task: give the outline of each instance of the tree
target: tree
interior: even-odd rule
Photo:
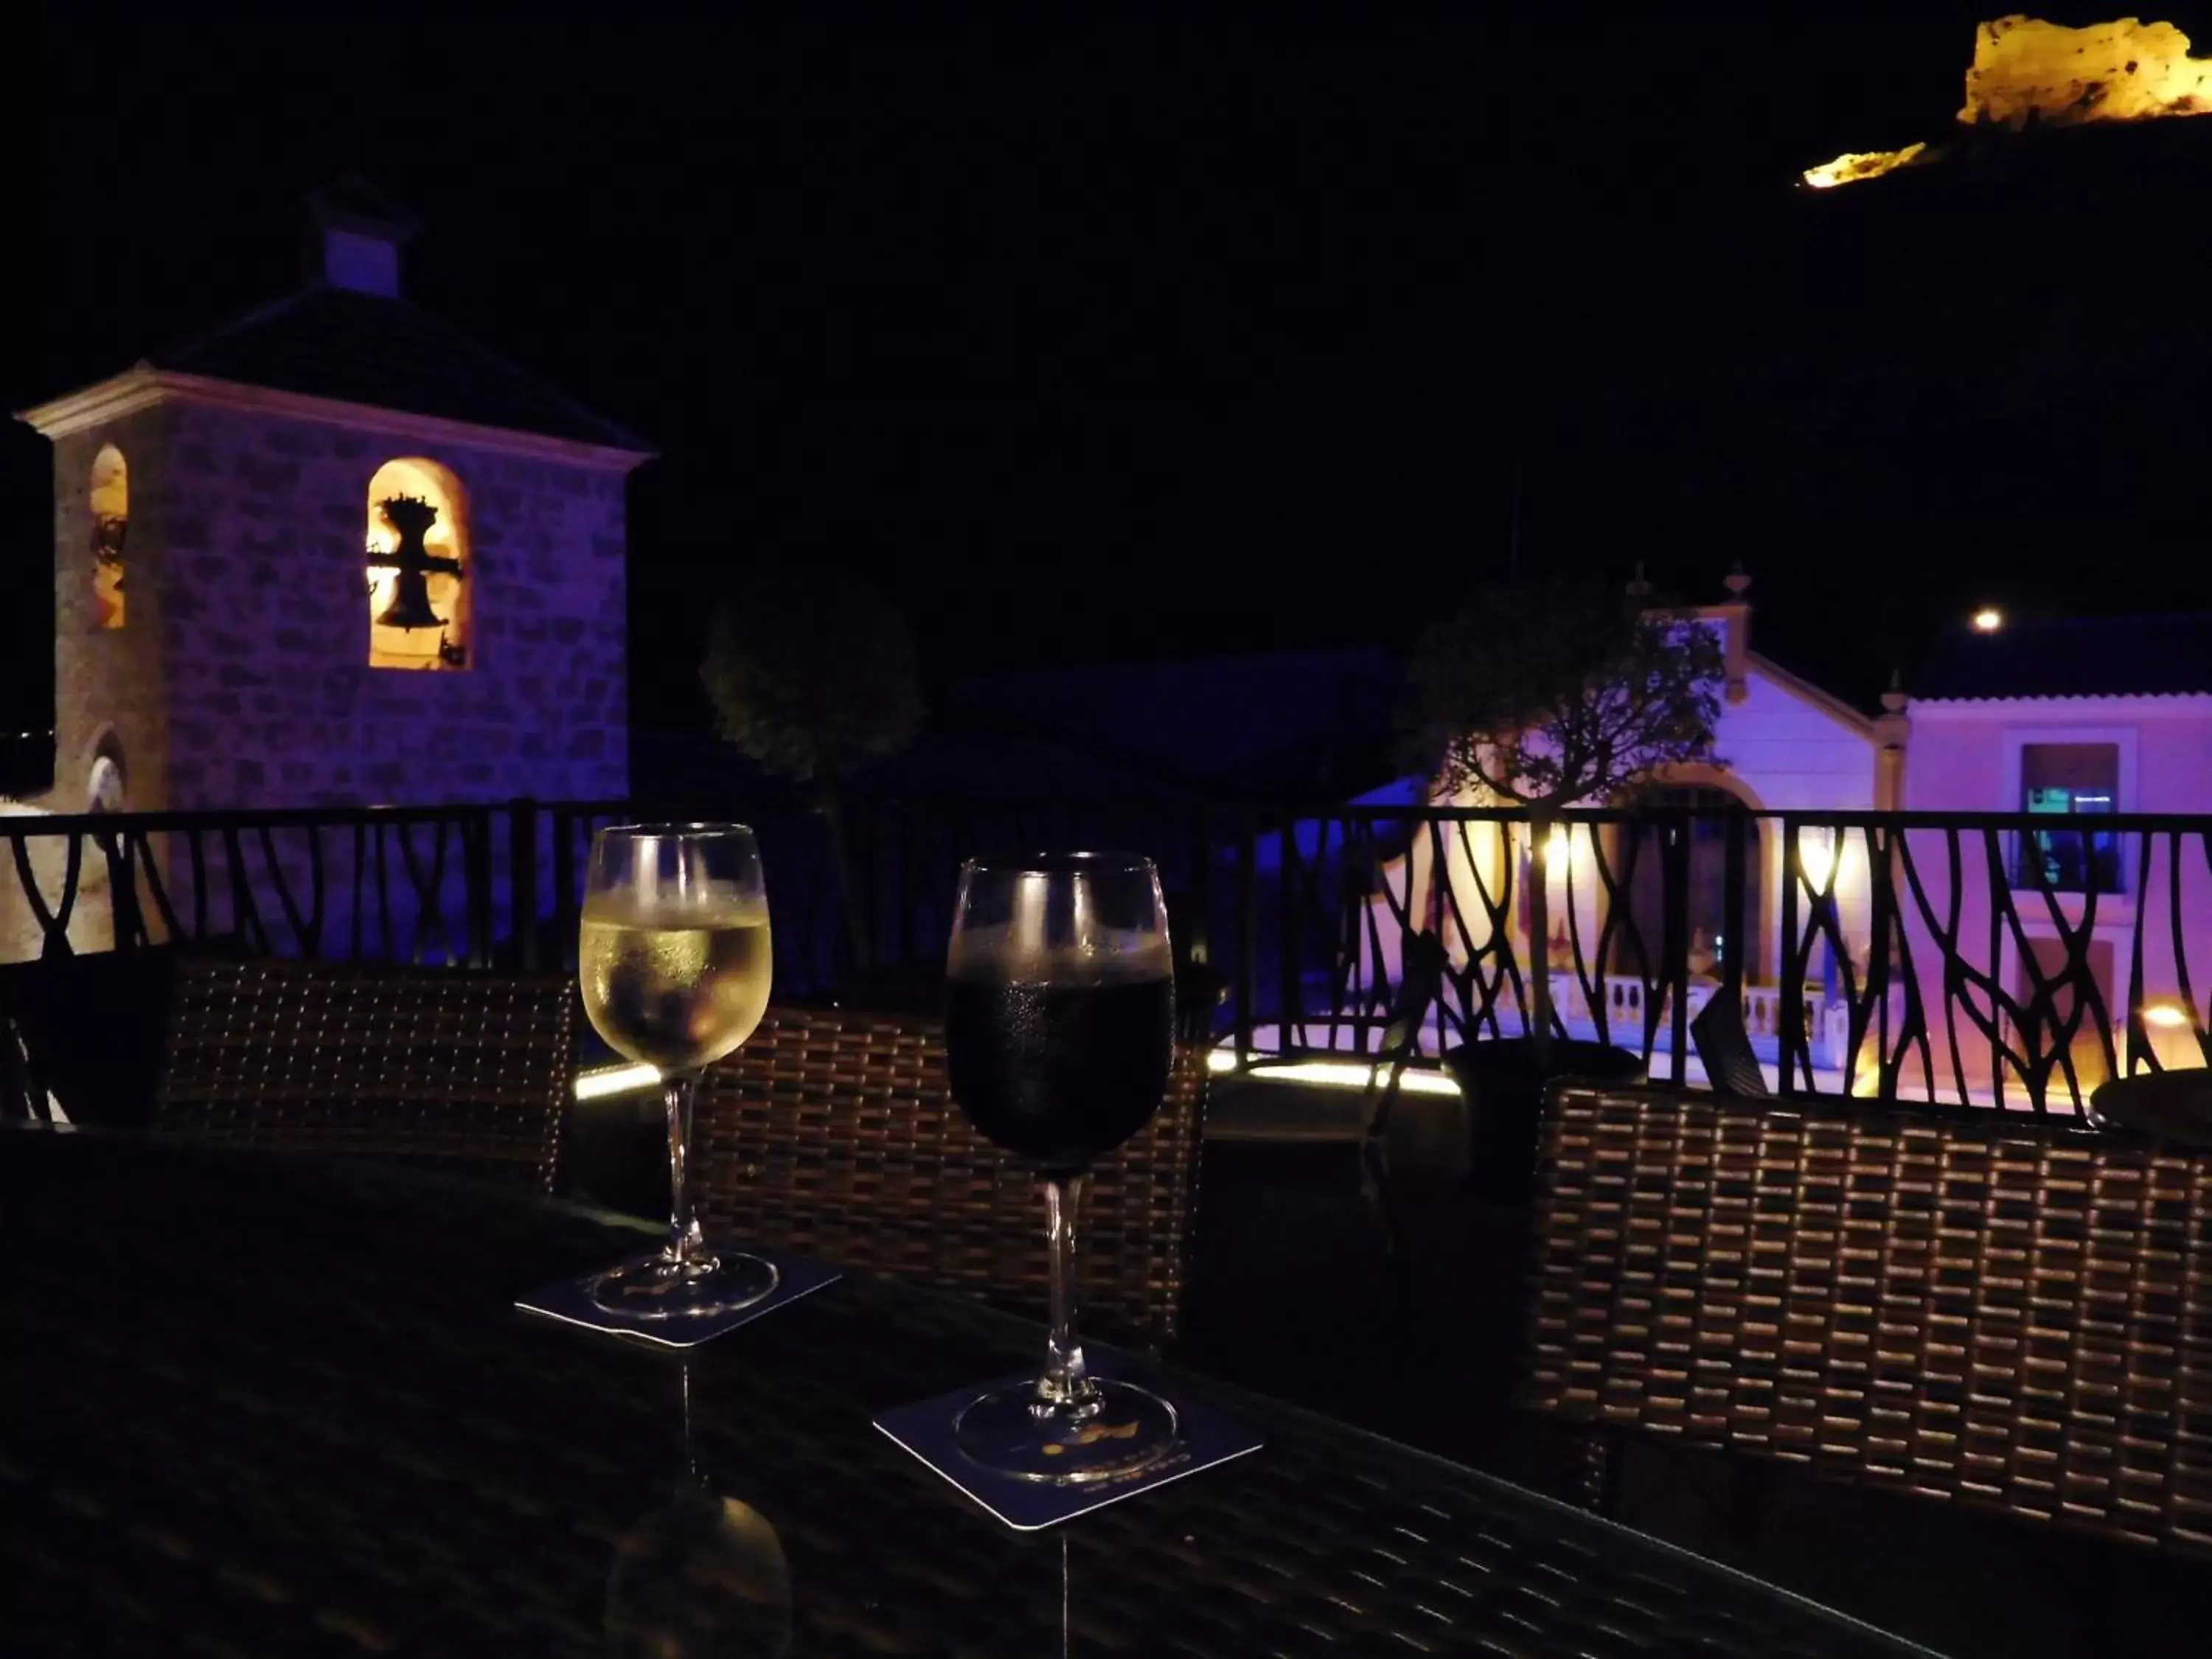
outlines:
[[[1647,599],[1589,581],[1554,580],[1492,587],[1423,635],[1409,665],[1406,729],[1425,766],[1434,764],[1454,790],[1480,785],[1499,800],[1546,808],[1605,801],[1660,768],[1694,761],[1709,761],[1727,670],[1718,634],[1678,608],[1651,608]]]
[[[823,817],[855,969],[868,967],[867,936],[848,859],[843,810],[844,787],[858,769],[906,748],[919,728],[923,713],[913,638],[902,614],[879,591],[843,572],[808,568],[764,573],[722,599],[714,617],[701,675],[723,737],[769,771],[805,787]]]

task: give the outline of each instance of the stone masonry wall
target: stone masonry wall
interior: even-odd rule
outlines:
[[[160,599],[167,720],[167,803],[178,808],[390,804],[619,796],[627,791],[624,473],[251,412],[174,406],[161,476]],[[456,473],[468,495],[472,666],[456,672],[368,668],[365,548],[368,481],[386,459],[425,456]],[[128,635],[137,630],[143,592],[133,592]]]
[[[627,788],[625,472],[243,411],[169,404],[56,442],[57,786],[33,811],[82,812],[94,756],[103,740],[122,751],[128,809],[142,811],[620,798]],[[468,495],[472,666],[455,672],[369,668],[365,553],[369,480],[384,461],[409,455],[436,460],[457,476]],[[95,624],[89,487],[93,456],[110,441],[125,453],[131,489],[124,629],[100,630]],[[349,934],[351,872],[345,837],[332,831],[323,848],[325,949],[342,949]],[[106,948],[112,932],[105,861],[88,855],[69,933],[76,949]],[[40,937],[13,875],[0,882],[0,961],[36,954]],[[155,861],[187,927],[194,896],[188,863],[167,837],[156,837]],[[67,840],[40,836],[28,842],[34,878],[51,904],[59,900]],[[256,843],[246,845],[252,901],[284,949],[279,895]],[[310,870],[298,832],[279,832],[275,851],[284,888],[304,902]],[[394,915],[365,894],[366,925],[415,937],[413,899],[395,888]],[[236,932],[240,910],[219,869],[210,870],[208,927]],[[459,919],[459,864],[441,884],[450,920]],[[491,847],[495,878],[504,875],[505,836]]]
[[[82,812],[95,744],[110,731],[121,748],[127,781],[126,805],[149,811],[167,805],[168,708],[165,690],[162,535],[174,464],[167,440],[173,411],[152,408],[58,440],[54,446],[56,672],[55,788],[40,804],[56,812]],[[128,472],[129,526],[125,551],[125,628],[114,631],[96,627],[89,494],[94,457],[109,442],[123,453]]]
[[[126,774],[126,806],[151,811],[167,805],[167,707],[162,686],[164,654],[159,620],[159,534],[167,478],[165,440],[169,412],[149,409],[56,441],[53,456],[56,715],[54,788],[33,805],[0,804],[0,811],[17,819],[86,811],[91,762],[103,738],[119,748]],[[97,629],[89,495],[94,457],[108,442],[122,452],[128,471],[129,530],[125,547],[126,628],[117,631]],[[66,933],[73,949],[105,950],[113,944],[106,862],[94,854],[82,859]],[[10,857],[0,877],[0,963],[38,957],[45,939]],[[67,885],[68,844],[65,837],[31,836],[25,842],[31,877],[48,909],[58,913]]]

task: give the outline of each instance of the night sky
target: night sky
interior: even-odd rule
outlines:
[[[636,718],[662,726],[702,722],[694,672],[705,597],[775,563],[822,557],[873,575],[913,616],[934,686],[977,668],[1340,643],[1406,644],[1423,617],[1512,562],[1652,575],[1701,599],[1739,557],[1755,575],[1761,645],[1862,699],[1972,603],[2087,612],[2209,604],[2197,395],[2212,349],[2199,298],[2212,119],[2144,132],[2034,135],[1989,160],[1815,197],[1790,187],[1807,163],[1943,134],[1959,102],[1976,8],[1378,5],[610,6],[587,24],[544,7],[133,5],[46,8],[42,90],[45,193],[14,268],[0,386],[11,410],[103,375],[295,283],[305,191],[356,171],[420,214],[410,294],[653,441],[664,454],[634,484],[632,657]],[[0,549],[10,587],[2,726],[48,719],[46,447],[21,427],[0,443]],[[2169,7],[2170,16],[2212,49],[2212,22]]]

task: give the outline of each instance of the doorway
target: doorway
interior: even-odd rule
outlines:
[[[1743,984],[1760,983],[1767,967],[1764,883],[1765,827],[1739,797],[1723,789],[1703,786],[1664,786],[1639,790],[1628,805],[1639,812],[1689,813],[1686,912],[1691,979],[1717,981],[1725,975],[1731,956],[1740,958]],[[1636,837],[1633,872],[1628,882],[1631,921],[1644,945],[1645,975],[1656,978],[1663,974],[1666,860],[1662,831],[1650,823],[1638,823],[1621,829],[1614,868],[1626,863],[1628,837]],[[1741,938],[1729,937],[1728,846],[1732,823],[1742,824]],[[1613,951],[1614,971],[1633,973],[1638,967],[1632,945],[1623,932]]]

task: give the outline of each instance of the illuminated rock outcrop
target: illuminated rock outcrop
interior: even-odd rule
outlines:
[[[1913,162],[1928,149],[1925,143],[1916,143],[1900,150],[1887,152],[1846,153],[1828,162],[1803,171],[1802,180],[1809,188],[1824,189],[1875,177]]]
[[[1963,127],[2002,127],[2017,131],[2031,124],[2053,125],[2141,121],[2212,112],[2212,58],[2192,56],[2191,39],[2173,24],[2128,18],[2074,27],[2017,15],[1980,23],[1957,122]],[[1923,142],[1892,152],[1850,152],[1802,173],[1803,184],[1823,190],[1875,177],[1910,165],[1937,159],[1943,152]]]
[[[2132,18],[2072,28],[2020,15],[1980,24],[1958,120],[1961,125],[1996,124],[2018,129],[2032,121],[2061,125],[2100,121],[2134,121],[2212,112],[2212,60],[2191,56],[2190,38],[2170,22],[2144,23]]]

